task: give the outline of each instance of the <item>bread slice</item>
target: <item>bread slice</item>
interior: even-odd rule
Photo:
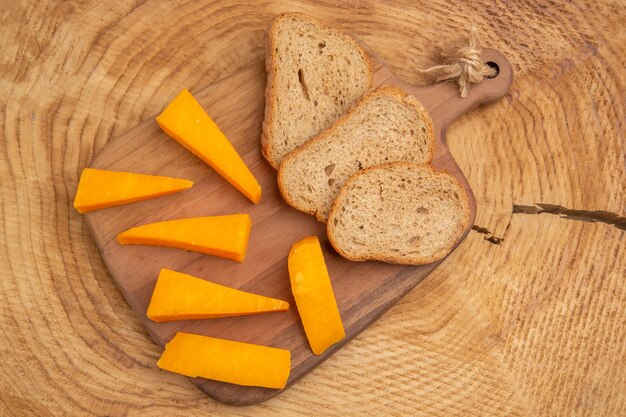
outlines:
[[[328,28],[304,14],[296,13],[286,13],[275,18],[268,32],[266,50],[266,70],[268,75],[266,90],[266,107],[261,140],[263,155],[276,170],[284,155],[299,146],[311,137],[329,126],[352,106],[360,96],[370,88],[373,76],[370,63],[361,47],[350,37],[339,31]]]
[[[341,187],[351,175],[362,169],[388,162],[399,161],[408,161],[425,164],[432,160],[434,149],[434,137],[432,121],[418,100],[395,87],[386,86],[377,89],[361,98],[353,108],[332,126],[287,155],[283,160],[278,175],[279,188],[286,202],[294,208],[316,216],[318,220],[325,222],[333,202]]]
[[[377,260],[390,263],[419,265],[433,262],[442,258],[449,252],[466,228],[469,216],[469,204],[465,192],[456,179],[447,173],[435,172],[431,167],[404,162],[395,162],[374,167],[358,172],[347,181],[334,203],[327,223],[327,233],[332,246],[345,258],[356,261]]]

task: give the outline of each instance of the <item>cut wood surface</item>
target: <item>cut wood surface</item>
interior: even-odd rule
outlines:
[[[89,164],[100,169],[151,172],[194,180],[194,187],[176,198],[165,198],[88,213],[85,218],[104,261],[123,295],[157,344],[163,346],[179,331],[288,349],[292,358],[288,387],[294,383],[359,333],[430,273],[440,262],[417,266],[390,265],[378,262],[351,262],[338,255],[327,242],[325,225],[287,205],[278,192],[277,173],[263,158],[259,141],[264,111],[265,75],[261,61],[198,91],[194,96],[230,139],[263,188],[263,198],[259,204],[252,204],[202,161],[171,139],[151,118],[110,141]],[[231,287],[290,300],[292,293],[286,260],[292,244],[309,235],[317,235],[324,243],[324,253],[346,334],[344,338],[322,355],[314,355],[305,336],[294,303],[289,313],[213,320],[157,324],[147,319],[146,312],[159,270],[164,267],[209,278]],[[481,54],[484,62],[496,62],[500,69],[499,74],[475,87],[465,99],[460,99],[453,83],[440,83],[425,87],[402,86],[421,101],[432,116],[435,135],[434,167],[455,176],[469,199],[467,221],[461,227],[454,249],[472,228],[476,205],[466,179],[448,150],[442,135],[449,123],[472,107],[504,96],[509,90],[513,76],[509,62],[495,50],[486,48]],[[120,246],[120,243],[150,241],[137,238],[141,232],[164,224],[186,222],[209,215],[217,215],[216,219],[231,213],[247,213],[253,224],[249,245],[246,237],[245,261],[241,264],[214,257],[151,246]],[[246,387],[203,379],[193,379],[194,385],[223,403],[241,405],[259,403],[277,395],[279,391],[253,387]],[[387,67],[372,58],[375,86],[402,84]],[[216,232],[210,226],[206,232],[196,226],[197,236],[188,237],[197,243],[208,237],[206,248],[198,251],[209,254]],[[180,238],[172,238],[173,246],[181,248]],[[241,261],[241,250],[237,251],[238,257],[228,256],[224,257]],[[227,228],[216,236],[227,236]],[[164,239],[152,239],[162,245]]]
[[[157,2],[38,2],[1,5],[0,103],[0,182],[2,234],[0,239],[0,332],[4,362],[0,375],[0,415],[418,415],[431,416],[506,415],[617,416],[626,414],[626,251],[625,94],[626,34],[622,28],[626,15],[620,2],[516,3],[476,2],[469,4],[358,1],[297,3]],[[357,36],[406,82],[423,85],[428,82],[415,69],[437,63],[436,48],[454,45],[470,21],[480,31],[483,45],[500,50],[512,63],[517,77],[508,97],[461,117],[447,131],[447,144],[474,191],[478,206],[474,230],[448,259],[376,323],[284,393],[260,405],[240,408],[221,405],[195,389],[186,378],[159,370],[155,364],[161,350],[151,340],[109,276],[83,218],[71,207],[80,172],[108,141],[155,114],[183,88],[198,89],[263,59],[263,33],[273,16],[287,10],[302,11]]]

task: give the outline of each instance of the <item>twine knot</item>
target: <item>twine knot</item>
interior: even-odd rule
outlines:
[[[418,70],[422,73],[436,77],[436,81],[455,80],[459,85],[460,96],[466,98],[470,84],[479,83],[486,77],[493,77],[497,74],[497,70],[482,62],[480,58],[481,49],[478,45],[477,35],[475,30],[471,30],[468,40],[468,45],[460,47],[450,52],[445,58],[445,64],[433,66],[429,68]]]

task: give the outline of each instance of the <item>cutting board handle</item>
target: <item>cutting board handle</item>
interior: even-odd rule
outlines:
[[[507,58],[497,50],[483,47],[481,54],[482,61],[498,70],[498,74],[492,78],[486,78],[479,83],[471,85],[467,96],[462,98],[459,93],[458,85],[451,81],[440,82],[429,86],[421,87],[413,87],[407,86],[407,89],[421,101],[429,112],[433,120],[436,136],[445,142],[445,130],[455,119],[481,104],[501,98],[508,92],[513,80],[513,69]]]

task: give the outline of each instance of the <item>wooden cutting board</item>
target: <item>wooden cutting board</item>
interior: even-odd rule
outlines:
[[[292,352],[292,367],[288,387],[326,359],[364,329],[433,270],[440,262],[422,266],[399,266],[373,262],[350,262],[337,255],[328,242],[324,225],[286,205],[278,192],[275,172],[261,155],[259,141],[264,113],[264,94],[266,79],[263,61],[201,90],[191,92],[230,139],[263,188],[263,198],[257,206],[253,204],[205,164],[160,130],[153,117],[109,142],[91,163],[90,167],[185,178],[196,182],[191,189],[174,195],[88,213],[85,217],[103,258],[122,293],[156,343],[163,347],[177,331],[182,331],[288,349]],[[288,312],[229,318],[156,324],[146,318],[146,311],[160,268],[169,268],[236,288],[289,301],[291,306]],[[287,266],[287,256],[292,243],[308,235],[319,235],[347,337],[320,356],[312,355],[291,295]],[[447,171],[458,178],[466,191],[470,202],[470,219],[461,241],[470,229],[475,217],[476,205],[470,186],[445,144],[445,128],[460,115],[482,103],[502,97],[509,89],[513,76],[512,69],[505,57],[495,50],[483,49],[483,61],[495,63],[499,69],[498,75],[471,87],[468,97],[460,98],[456,84],[446,82],[419,88],[402,83],[390,70],[373,56],[374,85],[395,84],[417,97],[429,111],[433,119],[436,138],[434,168]],[[131,227],[147,223],[187,217],[228,214],[249,212],[253,224],[246,260],[242,263],[176,249],[142,246],[120,246],[116,239],[117,234]],[[201,390],[221,402],[240,405],[258,403],[277,395],[280,390],[240,386],[192,377],[192,382]],[[162,97],[164,107],[172,97]]]

